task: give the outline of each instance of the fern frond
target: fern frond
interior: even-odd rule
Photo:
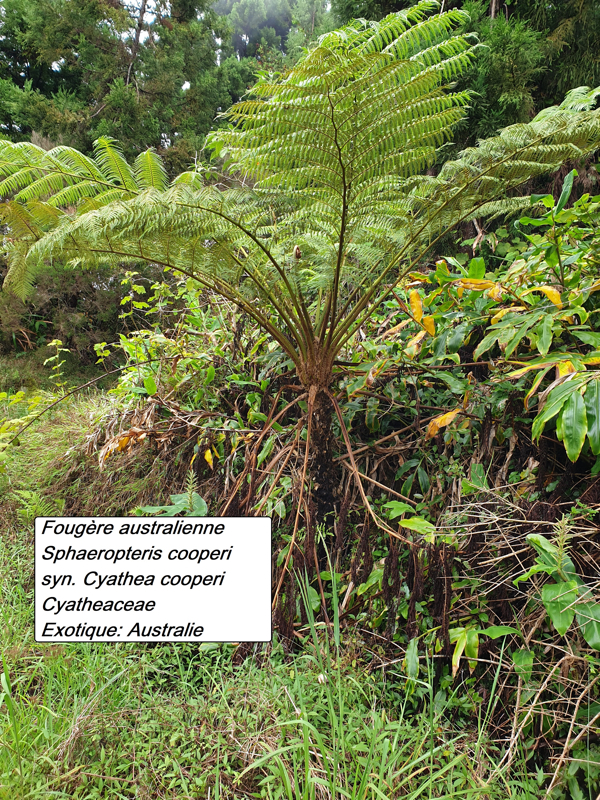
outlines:
[[[134,164],[134,173],[137,186],[141,189],[149,188],[151,187],[160,191],[165,190],[168,184],[167,175],[162,159],[152,150],[148,149],[137,157]]]
[[[122,270],[124,264],[150,262],[172,269],[239,305],[276,339],[298,368],[325,351],[331,361],[376,306],[415,264],[451,230],[465,220],[516,212],[530,201],[520,196],[523,183],[600,147],[600,112],[594,109],[600,90],[574,89],[560,106],[545,110],[528,124],[512,126],[458,155],[434,176],[424,174],[467,110],[470,95],[455,89],[455,80],[471,65],[478,44],[457,32],[467,17],[460,9],[439,13],[439,3],[424,0],[375,24],[359,20],[321,37],[292,70],[279,78],[260,80],[249,95],[223,116],[230,124],[208,137],[227,157],[229,188],[218,189],[211,178],[190,169],[168,185],[160,156],[149,150],[129,166],[113,140],[99,139],[92,159],[62,147],[46,153],[32,145],[0,144],[0,191],[13,198],[2,210],[10,234],[7,285],[22,293],[30,287],[40,266],[56,257],[77,267],[104,262]],[[237,186],[238,175],[251,178],[250,185]]]

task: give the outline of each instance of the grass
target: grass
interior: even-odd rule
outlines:
[[[277,640],[236,667],[233,645],[173,645],[97,644],[39,645],[33,639],[32,532],[7,511],[0,541],[1,630],[2,656],[0,719],[0,799],[35,800],[43,798],[280,798],[290,800],[397,798],[471,800],[509,796],[501,781],[489,787],[486,782],[493,765],[485,735],[462,731],[446,719],[443,707],[430,716],[427,704],[422,714],[407,711],[405,682],[390,687],[390,679],[369,670],[364,662],[351,664],[356,652],[348,653],[337,629],[333,640],[310,618],[305,646],[296,655],[286,655]],[[513,783],[510,796],[524,800],[536,796],[519,790]]]
[[[14,393],[20,390],[32,392],[38,390],[51,390],[55,388],[52,376],[51,363],[44,365],[44,361],[54,355],[56,351],[52,348],[43,346],[32,351],[16,352],[0,355],[0,392],[9,392]],[[65,362],[62,369],[62,377],[71,389],[100,376],[98,384],[101,388],[107,389],[116,382],[114,376],[104,376],[101,369],[93,363],[83,367],[75,354],[67,353],[61,355]]]

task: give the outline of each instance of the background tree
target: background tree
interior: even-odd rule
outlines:
[[[226,37],[228,24],[203,1],[187,0],[172,4],[157,2],[150,6],[143,0],[128,5],[115,0],[6,0],[0,22],[0,122],[6,135],[15,140],[34,138],[50,146],[61,142],[89,152],[95,139],[104,135],[118,137],[127,156],[134,156],[151,145],[165,154],[167,167],[173,174],[187,167],[196,156],[219,108],[227,107],[244,93],[254,77],[247,63],[224,59],[219,65],[220,37]]]
[[[445,8],[461,8],[470,15],[464,31],[476,33],[483,46],[469,74],[462,79],[461,85],[473,92],[472,107],[467,120],[457,133],[457,141],[462,145],[475,143],[477,138],[492,135],[506,125],[529,120],[543,108],[560,102],[570,88],[583,85],[594,86],[600,84],[600,67],[597,56],[597,47],[600,36],[600,6],[593,0],[560,0],[550,3],[545,0],[490,0],[451,0],[445,3]],[[355,18],[380,19],[386,15],[414,5],[417,0],[332,0],[333,15],[339,25]]]

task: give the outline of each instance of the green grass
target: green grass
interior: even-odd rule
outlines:
[[[52,390],[55,386],[52,377],[52,363],[44,365],[44,361],[55,354],[55,349],[45,346],[31,351],[19,352],[14,352],[0,356],[0,392],[7,392],[14,393],[20,390],[32,392],[39,390]],[[62,368],[62,377],[71,389],[98,377],[98,387],[105,389],[115,384],[115,376],[104,376],[102,369],[93,363],[83,367],[75,354],[63,353],[62,357],[65,362]]]
[[[288,657],[277,642],[235,667],[233,663],[234,646],[100,644],[39,645],[33,639],[32,531],[7,512],[0,540],[1,631],[3,665],[0,713],[0,799],[35,800],[43,798],[281,798],[285,800],[400,798],[469,800],[507,797],[507,785],[486,783],[493,766],[484,736],[452,726],[440,708],[431,717],[426,705],[419,714],[407,714],[405,701],[398,702],[404,682],[392,687],[381,672],[369,672],[365,663],[352,663],[356,652],[347,652],[342,638],[338,646],[312,621],[303,650]],[[510,796],[523,800],[537,796],[518,789],[513,780]]]

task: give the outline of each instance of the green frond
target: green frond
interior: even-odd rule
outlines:
[[[138,187],[133,170],[128,164],[116,142],[112,139],[108,137],[100,137],[94,144],[94,152],[95,160],[104,174],[114,183],[132,192],[137,191]]]
[[[148,149],[137,157],[134,163],[134,174],[136,182],[140,189],[143,189],[151,187],[161,191],[165,190],[168,183],[166,171],[162,160],[152,149]]]

